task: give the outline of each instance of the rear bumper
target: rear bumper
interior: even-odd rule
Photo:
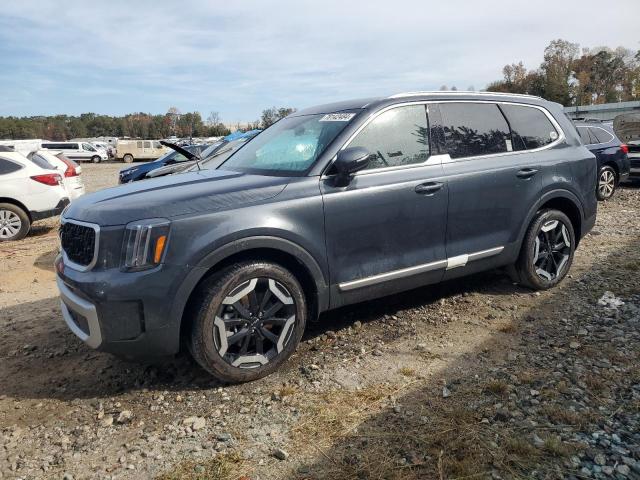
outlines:
[[[32,221],[41,220],[55,216],[60,215],[66,206],[69,205],[70,201],[68,198],[62,198],[56,206],[56,207],[50,210],[42,211],[29,211]]]

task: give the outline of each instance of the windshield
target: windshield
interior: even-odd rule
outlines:
[[[342,112],[338,114],[323,114],[289,117],[283,119],[267,129],[230,157],[220,168],[222,169],[269,175],[299,176],[305,173],[313,164],[324,150],[343,129],[355,115],[355,112]]]
[[[246,143],[251,138],[245,137],[228,142],[214,153],[200,163],[200,167],[204,169],[215,169],[234,153],[238,148]]]
[[[206,148],[200,152],[200,157],[204,159],[211,155],[211,154],[215,152],[216,149],[226,142],[222,140],[214,143]]]

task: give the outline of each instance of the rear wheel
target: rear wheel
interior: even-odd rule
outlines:
[[[614,195],[617,185],[617,176],[615,170],[610,166],[603,166],[599,171],[597,188],[596,193],[597,198],[601,201],[610,199]]]
[[[572,263],[575,249],[575,233],[571,222],[565,214],[557,210],[550,209],[539,212],[532,221],[527,231],[519,258],[515,266],[516,281],[527,287],[537,290],[543,290],[553,287],[563,279],[569,270]]]
[[[132,163],[134,159],[133,155],[129,154],[125,154],[123,157],[123,161],[126,163]]]
[[[24,210],[17,206],[12,204],[0,203],[0,242],[5,241],[20,240],[26,236],[30,229],[30,221],[28,216]]]
[[[234,383],[254,380],[270,374],[289,358],[300,342],[306,323],[307,311],[304,293],[298,281],[288,270],[274,263],[258,261],[249,261],[232,265],[206,280],[199,290],[192,314],[192,326],[188,347],[194,358],[203,368],[222,381]]]
[[[91,161],[96,164],[101,162],[101,157],[97,155],[93,155],[95,156],[91,157]]]

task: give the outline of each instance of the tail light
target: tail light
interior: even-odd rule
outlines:
[[[62,177],[58,174],[41,174],[43,175],[30,176],[31,179],[43,184],[51,186],[56,186],[62,184]]]
[[[624,144],[621,144],[620,147],[621,151],[626,154],[630,153],[629,152],[629,149],[628,145]]]
[[[64,156],[61,155],[57,157],[66,164],[67,167],[64,173],[64,177],[72,177],[80,175],[80,169],[79,165],[71,160]]]

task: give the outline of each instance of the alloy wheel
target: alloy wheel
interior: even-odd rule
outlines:
[[[569,233],[567,227],[560,220],[549,220],[543,224],[535,241],[534,248],[534,256],[533,261],[536,273],[542,278],[550,282],[561,275],[563,270],[568,263],[571,253],[571,242]]]
[[[283,284],[271,278],[260,277],[251,279],[237,286],[226,296],[218,310],[214,322],[214,344],[220,356],[232,366],[240,368],[255,368],[264,365],[281,353],[293,335],[296,317],[296,304],[291,294]]]
[[[615,175],[610,169],[604,169],[600,174],[598,184],[598,188],[601,198],[608,198],[612,196],[615,188]]]
[[[19,216],[15,213],[9,210],[0,210],[0,238],[4,239],[8,239],[12,238],[18,234],[22,227],[22,222]]]

